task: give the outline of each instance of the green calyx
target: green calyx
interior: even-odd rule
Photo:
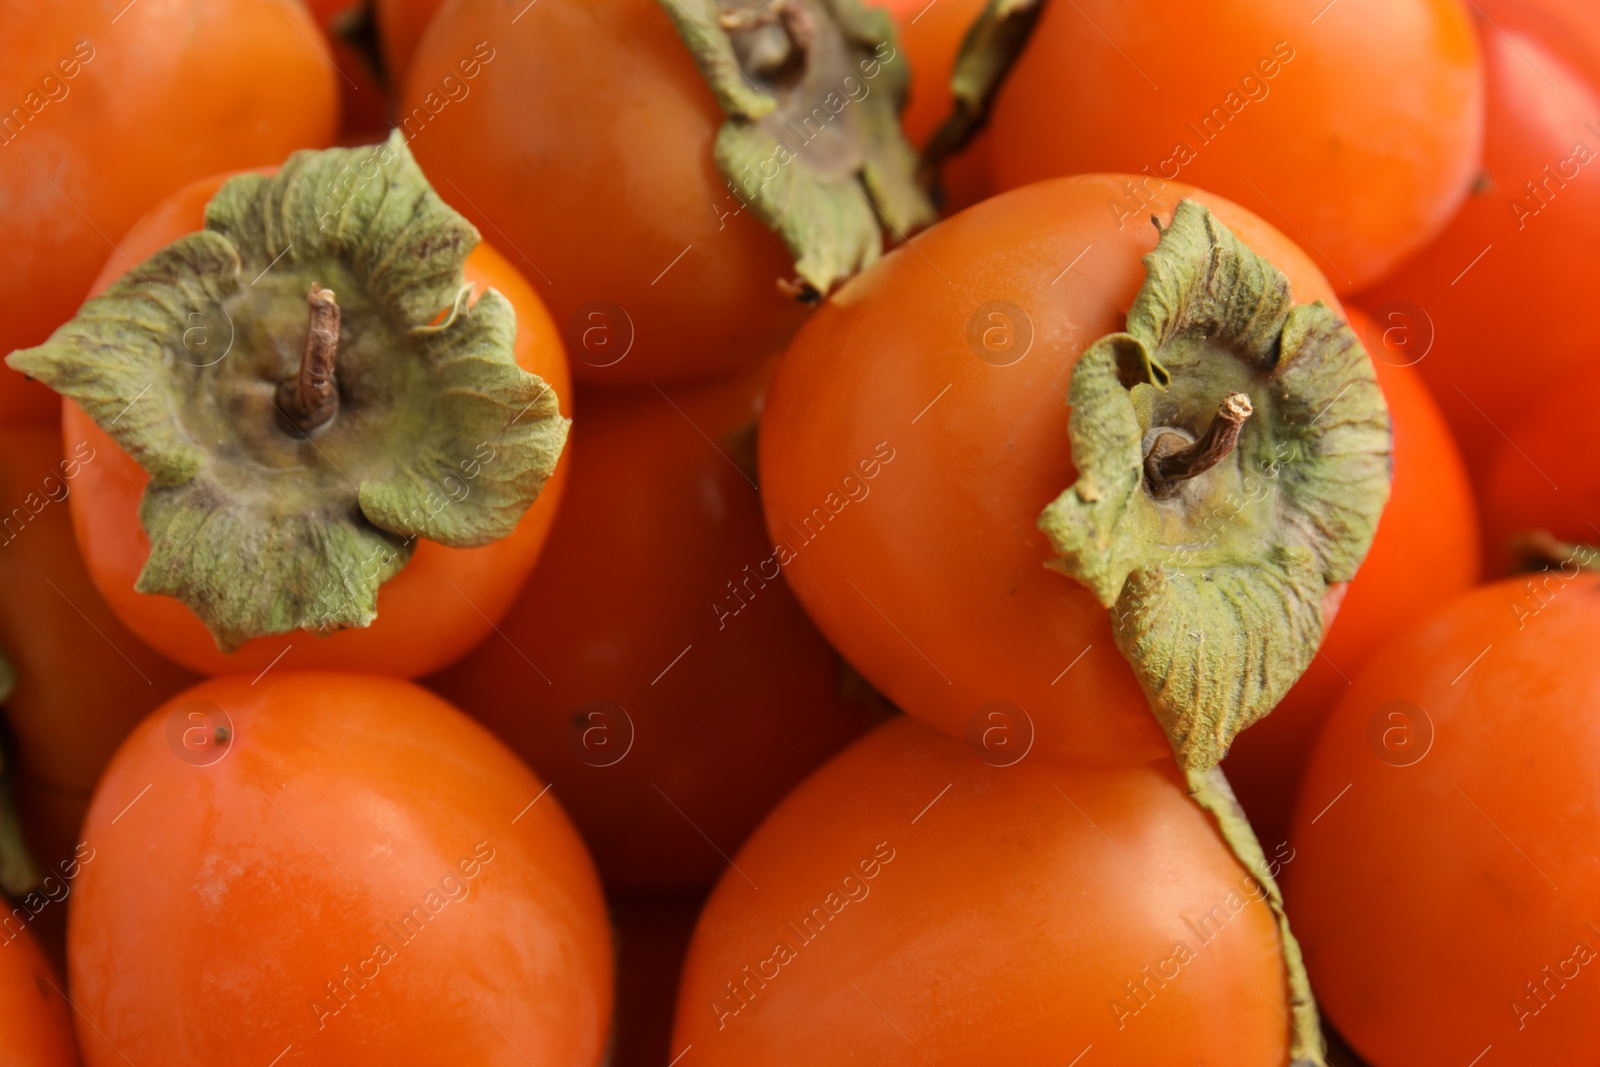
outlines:
[[[1265,892],[1265,902],[1273,913],[1279,931],[1289,997],[1291,1033],[1290,1067],[1327,1067],[1325,1043],[1322,1034],[1319,1015],[1300,946],[1290,927],[1282,895],[1259,841],[1221,768],[1213,766],[1205,770],[1189,770],[1185,776],[1193,800],[1215,818],[1222,837],[1235,856]]]
[[[1043,0],[989,0],[965,36],[952,69],[950,85],[953,98],[952,112],[925,147],[918,171],[924,186],[934,186],[942,162],[960,152],[987,123],[991,103],[1027,42],[1044,7]]]
[[[1071,378],[1069,431],[1078,481],[1044,509],[1038,524],[1060,556],[1049,565],[1087,586],[1111,612],[1114,635],[1184,768],[1203,769],[1220,761],[1237,732],[1266,715],[1307,668],[1323,636],[1322,599],[1330,586],[1351,580],[1370,545],[1389,490],[1391,435],[1387,409],[1366,352],[1350,327],[1322,303],[1294,306],[1283,274],[1240,242],[1202,206],[1185,199],[1144,264],[1148,275],[1127,316],[1126,331],[1105,336],[1084,351]]]
[[[799,296],[812,301],[879,258],[886,232],[898,239],[932,222],[935,212],[916,180],[916,156],[898,124],[909,84],[909,66],[897,47],[890,15],[856,0],[660,0],[727,117],[715,140],[714,157],[733,194],[784,240],[795,259]]]
[[[247,174],[228,180],[207,206],[205,229],[176,240],[85,305],[43,345],[11,354],[7,363],[71,398],[151,475],[139,513],[152,547],[136,589],[176,597],[194,610],[226,651],[254,637],[301,629],[324,632],[372,623],[380,584],[400,570],[421,536],[453,547],[477,547],[509,534],[554,469],[569,429],[550,387],[514,361],[515,314],[507,298],[489,288],[472,304],[462,267],[479,234],[431,190],[397,131],[383,146],[295,153],[274,177]]]

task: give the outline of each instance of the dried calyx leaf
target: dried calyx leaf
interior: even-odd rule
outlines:
[[[801,298],[813,301],[878,258],[886,234],[900,239],[933,221],[934,209],[915,179],[917,160],[898,123],[909,83],[908,63],[897,47],[889,14],[854,0],[660,0],[728,118],[715,137],[714,157],[733,194],[783,239],[794,257]]]
[[[1291,1032],[1290,1067],[1327,1067],[1326,1050],[1317,1007],[1299,943],[1290,928],[1282,894],[1260,843],[1221,768],[1214,766],[1204,770],[1189,770],[1186,777],[1189,790],[1194,800],[1213,817],[1226,844],[1263,891],[1263,899],[1274,915],[1279,932],[1289,999]]]
[[[7,363],[73,399],[151,475],[139,513],[152,547],[136,589],[183,600],[227,651],[254,637],[300,629],[327,631],[372,623],[380,584],[401,569],[420,536],[457,548],[482,545],[508,535],[542,488],[564,446],[568,425],[549,386],[514,361],[515,316],[508,300],[491,288],[470,304],[462,267],[479,234],[432,191],[397,132],[382,146],[295,153],[274,177],[246,174],[225,182],[207,207],[205,228],[170,244],[88,303],[43,345],[11,354]]]
[[[950,85],[953,99],[952,111],[924,149],[919,166],[919,177],[924,187],[937,188],[939,170],[944,161],[960,152],[982,129],[987,122],[991,103],[1030,37],[1044,6],[1043,0],[989,0],[965,36],[952,69]]]
[[[1367,354],[1350,327],[1322,303],[1294,306],[1283,274],[1240,242],[1202,206],[1185,199],[1144,264],[1148,275],[1127,316],[1126,331],[1101,338],[1085,351],[1072,371],[1069,429],[1078,481],[1045,509],[1038,524],[1061,557],[1050,565],[1088,586],[1112,613],[1113,632],[1185,768],[1206,768],[1221,760],[1236,733],[1268,713],[1308,666],[1323,636],[1322,598],[1330,585],[1350,581],[1369,547],[1389,489],[1391,435],[1387,409]],[[1233,437],[1231,450],[1203,447],[1217,435]]]

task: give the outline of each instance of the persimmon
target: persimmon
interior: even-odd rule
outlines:
[[[1575,545],[1551,570],[1482,587],[1446,605],[1374,655],[1329,719],[1306,770],[1292,837],[1297,858],[1285,871],[1285,886],[1318,995],[1331,1019],[1360,1054],[1375,1065],[1472,1061],[1535,1065],[1585,1062],[1600,1041],[1600,984],[1587,980],[1600,955],[1593,906],[1600,893],[1600,864],[1591,845],[1600,827],[1594,796],[1600,776],[1600,723],[1590,711],[1600,690],[1600,667],[1592,651],[1600,637],[1600,580],[1582,570],[1596,559],[1595,549]]]
[[[1584,372],[1600,355],[1600,340],[1583,316],[1543,315],[1537,328],[1539,356],[1536,374],[1506,375],[1506,354],[1527,343],[1527,308],[1585,307],[1600,271],[1600,13],[1593,5],[1545,0],[1479,0],[1475,20],[1484,56],[1487,92],[1483,172],[1466,202],[1434,241],[1360,298],[1382,325],[1413,334],[1415,348],[1429,354],[1416,365],[1434,391],[1476,478],[1481,477],[1509,434],[1514,437],[1550,385]]]
[[[858,1061],[889,1065],[1063,1064],[1092,1046],[1096,1062],[1113,1065],[1221,1063],[1278,1067],[1290,1061],[1291,997],[1267,867],[1241,865],[1173,767],[1062,768],[1031,759],[1000,768],[917,721],[902,717],[881,727],[816,772],[773,812],[736,856],[701,915],[681,981],[673,1053],[689,1048],[701,1064],[805,1065]],[[1301,1048],[1321,1041],[1308,1031]]]
[[[293,149],[324,145],[335,135],[338,107],[334,73],[314,42],[318,31],[302,5],[274,0],[167,0],[122,6],[79,0],[43,4],[5,0],[0,17],[7,30],[0,46],[0,201],[8,205],[7,254],[0,266],[0,287],[7,295],[7,312],[0,320],[0,355],[42,342],[75,311],[116,240],[143,212],[186,183],[220,171],[277,163]],[[0,421],[54,418],[55,404],[48,391],[9,369],[0,369]]]
[[[612,949],[600,887],[585,849],[549,788],[481,727],[427,691],[397,678],[278,669],[253,682],[247,675],[214,679],[183,693],[138,726],[111,762],[98,789],[83,833],[98,853],[81,871],[70,899],[69,968],[85,1062],[90,1067],[126,1062],[195,1065],[240,1062],[362,1065],[404,1063],[542,1064],[593,1067],[601,1062],[611,1007]]]
[[[608,887],[629,892],[709,886],[762,815],[803,776],[877,720],[876,705],[842,695],[840,663],[788,591],[765,537],[760,504],[746,470],[766,367],[724,381],[640,390],[598,390],[583,396],[568,489],[540,563],[493,636],[427,684],[490,727],[552,784],[593,850]]]
[[[0,1061],[11,1067],[76,1067],[78,1061],[64,983],[49,965],[30,935],[0,922]]]
[[[1165,729],[1186,764],[1218,759],[1236,730],[1270,709],[1314,654],[1322,626],[1370,540],[1387,488],[1389,433],[1381,395],[1361,343],[1336,316],[1333,292],[1304,254],[1265,222],[1219,197],[1170,184],[1152,210],[1160,226],[1119,226],[1106,204],[1128,194],[1126,176],[1087,176],[1048,182],[993,198],[939,224],[842,288],[807,325],[783,358],[771,388],[761,430],[761,481],[769,531],[784,573],[825,636],[892,702],[957,737],[987,737],[1059,762],[1123,762],[1159,758]],[[1157,488],[1143,475],[1144,456],[1173,455],[1174,441],[1220,442],[1221,408],[1256,406],[1215,466]],[[1313,528],[1332,539],[1294,543]],[[1182,635],[1204,630],[1204,645]]]
[[[1477,511],[1464,463],[1435,402],[1411,362],[1416,353],[1353,306],[1346,305],[1345,314],[1370,354],[1391,415],[1394,439],[1392,490],[1369,551],[1340,604],[1338,613],[1308,670],[1265,719],[1239,736],[1224,766],[1243,806],[1269,848],[1286,839],[1303,768],[1319,730],[1363,664],[1385,641],[1477,583],[1481,566]]]
[[[795,295],[811,300],[878,256],[885,234],[895,240],[928,222],[933,212],[914,180],[915,156],[897,124],[908,75],[888,14],[850,0],[790,0],[771,6],[631,0],[546,0],[514,10],[500,0],[462,0],[438,11],[408,68],[396,120],[443,197],[518,258],[561,324],[579,380],[608,384],[639,384],[725,373],[775,354],[803,319]]]
[[[44,346],[9,358],[65,392],[63,435],[96,451],[69,501],[80,548],[96,586],[128,628],[172,659],[202,673],[259,672],[283,657],[290,668],[340,667],[418,676],[452,661],[489,633],[538,555],[559,496],[559,473],[547,487],[569,423],[559,408],[570,392],[560,340],[529,284],[429,190],[398,136],[385,145],[296,155],[274,178],[251,174],[196,183],[157,209],[122,242],[123,250],[149,259],[119,279],[120,261],[107,265],[102,292]],[[143,332],[116,333],[123,361],[94,360],[121,315],[142,315]],[[294,216],[285,223],[263,219],[285,201]],[[385,262],[362,240],[395,256]]]
[[[105,458],[83,439],[64,446],[57,426],[24,424],[0,429],[0,555],[0,643],[14,683],[0,701],[17,743],[12,785],[24,823],[24,835],[38,867],[47,872],[72,853],[94,783],[122,739],[151,709],[198,679],[150,649],[121,623],[95,588],[73,541],[68,505],[86,470]]]
[[[1339,292],[1355,291],[1379,278],[1445,227],[1477,170],[1484,118],[1482,63],[1465,5],[1458,0],[1348,0],[1324,6],[1286,4],[1278,0],[1235,0],[1219,7],[1146,0],[1085,0],[1062,4],[992,4],[1012,17],[1036,14],[1037,22],[992,102],[989,127],[995,144],[989,155],[997,188],[1007,189],[1049,177],[1095,171],[1134,173],[1142,197],[1154,196],[1170,181],[1203,187],[1245,206],[1298,240]],[[1150,211],[1141,205],[1120,213],[1125,224],[1139,226]]]

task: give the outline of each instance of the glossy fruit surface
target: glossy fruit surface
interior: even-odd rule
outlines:
[[[1480,543],[1476,510],[1466,471],[1449,430],[1405,348],[1385,345],[1383,331],[1358,309],[1347,305],[1346,314],[1372,356],[1393,419],[1394,473],[1391,493],[1370,552],[1343,597],[1337,616],[1310,668],[1266,719],[1240,734],[1223,765],[1268,852],[1286,838],[1301,775],[1318,731],[1361,667],[1388,639],[1476,583],[1480,570]]]
[[[1170,749],[1131,671],[1113,642],[1109,617],[1088,588],[1045,568],[1052,548],[1035,526],[1042,509],[1075,480],[1065,395],[1073,365],[1086,345],[1122,327],[1125,313],[1146,276],[1139,258],[1155,246],[1158,231],[1148,222],[1119,228],[1106,204],[1127,196],[1127,177],[1086,176],[1049,182],[1000,196],[944,221],[843,288],[818,313],[786,353],[772,385],[762,426],[760,478],[769,531],[790,584],[825,636],[893,703],[960,739],[1002,723],[1020,749],[1054,761],[1123,762],[1162,758]],[[1335,298],[1306,255],[1260,219],[1217,197],[1171,183],[1156,210],[1168,223],[1178,198],[1190,197],[1211,208],[1245,243],[1287,273],[1296,302]]]
[[[440,195],[496,242],[539,289],[566,341],[579,380],[609,384],[645,384],[728,372],[776,353],[805,316],[802,308],[776,284],[794,273],[783,242],[738,202],[712,159],[712,141],[724,116],[658,0],[551,0],[529,7],[512,25],[500,0],[462,0],[443,10],[420,45],[401,96],[397,121]]]
[[[30,848],[42,869],[49,869],[73,851],[78,827],[97,778],[124,736],[154,707],[199,679],[149,648],[120,623],[91,581],[72,536],[68,504],[91,466],[105,457],[82,440],[64,445],[54,425],[0,426],[0,497],[9,509],[0,518],[0,644],[15,673],[15,685],[4,703],[5,716],[16,739],[15,788]]]
[[[1580,374],[1600,356],[1600,340],[1585,317],[1560,310],[1589,304],[1600,267],[1600,12],[1590,4],[1488,0],[1477,5],[1476,23],[1485,58],[1487,106],[1482,176],[1443,234],[1361,298],[1377,320],[1415,334],[1414,346],[1429,354],[1417,364],[1448,418],[1474,473],[1479,478],[1509,435],[1521,446],[1519,431],[1549,386]],[[1516,353],[1532,347],[1537,356],[1520,365]]]
[[[0,355],[41,342],[77,309],[108,253],[118,258],[116,241],[139,216],[182,185],[223,170],[275,163],[296,148],[325,145],[335,135],[338,107],[334,72],[318,49],[316,25],[302,5],[281,0],[148,0],[130,5],[74,0],[45,4],[8,0],[0,6],[0,23],[8,28],[0,47],[0,95],[9,116],[0,137],[0,203],[8,214],[7,253],[0,265],[0,289],[8,293],[6,314],[0,324]],[[0,365],[0,420],[54,417],[50,392]]]
[[[10,1067],[76,1067],[78,1060],[74,1045],[70,1009],[65,996],[65,984],[49,965],[30,935],[6,927],[0,934],[0,1060]]]
[[[1281,1067],[1287,1060],[1286,992],[1276,926],[1255,882],[1224,845],[1214,825],[1165,768],[1068,769],[1029,759],[1001,769],[913,719],[888,723],[828,763],[780,805],[735,858],[701,916],[682,980],[674,1051],[690,1045],[702,1063],[782,1065],[859,1062],[900,1065],[1062,1064],[1085,1051],[1111,1065],[1222,1063]]]
[[[1306,773],[1292,837],[1298,858],[1285,870],[1285,890],[1319,1000],[1334,1025],[1374,1065],[1469,1061],[1490,1046],[1496,1062],[1527,1065],[1584,1062],[1600,1039],[1600,984],[1584,981],[1600,957],[1600,933],[1594,929],[1594,902],[1600,898],[1600,859],[1588,844],[1600,830],[1594,783],[1600,775],[1600,726],[1589,710],[1600,697],[1600,671],[1591,650],[1600,634],[1600,580],[1570,559],[1565,568],[1485,586],[1453,602],[1383,649],[1360,674],[1321,735]]]
[[[547,787],[488,733],[430,693],[394,678],[275,670],[254,683],[246,676],[214,679],[181,695],[135,730],[103,778],[84,833],[99,853],[79,876],[71,901],[70,970],[86,1064],[161,1063],[176,1066],[273,1061],[326,1065],[462,1062],[592,1067],[600,1063],[611,1011],[612,947],[597,879],[581,842]]]
[[[538,556],[559,502],[563,473],[561,466],[510,536],[481,548],[456,549],[423,540],[405,568],[380,589],[377,621],[368,628],[344,630],[323,638],[304,631],[252,640],[234,653],[223,653],[198,618],[176,599],[137,593],[133,584],[149,555],[149,543],[137,514],[149,476],[74,404],[63,407],[63,431],[67,442],[87,440],[102,460],[87,469],[71,503],[78,542],[98,589],[130,629],[167,656],[202,673],[259,672],[282,656],[285,667],[355,669],[410,676],[427,673],[453,661],[493,630],[493,622],[509,608],[518,585]],[[516,270],[491,246],[481,243],[467,258],[464,274],[477,293],[492,287],[510,299],[517,313],[516,357],[520,366],[541,376],[567,405],[571,392],[562,345],[540,301]],[[216,176],[185,188],[143,219],[122,242],[122,251],[135,263],[202,224],[204,205],[227,176]],[[95,287],[101,291],[123,272],[120,257],[107,264]],[[227,340],[202,336],[192,340],[197,350]]]
[[[845,700],[840,662],[795,603],[764,534],[759,501],[746,471],[766,368],[718,383],[636,390],[596,390],[580,397],[581,424],[574,433],[570,482],[545,555],[494,635],[428,684],[486,724],[549,780],[589,842],[609,887],[633,891],[708,886],[765,812],[810,770],[878,719],[871,699]]]
[[[1346,0],[1322,9],[1272,0],[1234,0],[1206,6],[1147,1],[1094,0],[1047,7],[993,105],[991,162],[1001,190],[1054,176],[1095,171],[1134,172],[1151,192],[1174,180],[1215,191],[1250,209],[1298,241],[1341,293],[1372,283],[1440,230],[1461,200],[1478,166],[1483,124],[1482,67],[1466,6],[1457,0]],[[1141,226],[1149,211],[1136,207],[1126,221]]]

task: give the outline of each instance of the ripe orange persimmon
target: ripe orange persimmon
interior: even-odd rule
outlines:
[[[1172,180],[1203,187],[1235,200],[1299,241],[1336,289],[1344,293],[1372,283],[1439,232],[1460,202],[1478,167],[1483,123],[1482,66],[1466,5],[1457,0],[1347,0],[1326,6],[1269,0],[1233,0],[1221,5],[1172,4],[1159,0],[1086,0],[1047,5],[993,104],[991,160],[998,188],[1008,189],[1047,177],[1093,171],[1128,171],[1147,196]],[[1149,213],[1140,207],[1126,217],[1135,226]]]
[[[1058,551],[1038,526],[1041,512],[1081,475],[1080,451],[1098,448],[1111,416],[1069,422],[1068,392],[1077,388],[1079,355],[1122,326],[1149,277],[1140,257],[1158,247],[1156,226],[1120,226],[1107,206],[1126,196],[1125,176],[1086,176],[1043,183],[996,197],[941,223],[851,282],[821,308],[787,351],[772,385],[761,429],[761,480],[769,530],[787,578],[823,633],[895,704],[956,737],[1012,735],[1013,748],[1064,762],[1123,762],[1158,758],[1166,746],[1114,635],[1110,606],[1124,619],[1137,618],[1137,584],[1092,588],[1046,569]],[[1260,410],[1237,439],[1256,459],[1231,458],[1198,480],[1216,499],[1183,496],[1182,515],[1165,531],[1106,534],[1102,543],[1141,559],[1148,580],[1210,570],[1188,551],[1268,529],[1279,519],[1228,499],[1237,490],[1253,501],[1274,498],[1285,464],[1373,450],[1335,493],[1351,511],[1325,521],[1331,530],[1359,512],[1374,522],[1386,471],[1387,426],[1353,410],[1322,419],[1274,396],[1283,379],[1274,369],[1252,383],[1204,380],[1211,370],[1235,365],[1220,348],[1211,356],[1183,356],[1165,393],[1181,409],[1165,413],[1198,437],[1229,390],[1246,387]],[[1216,196],[1170,184],[1151,210],[1172,234],[1180,196],[1193,207],[1183,230],[1226,223],[1244,247],[1209,253],[1225,264],[1256,255],[1285,272],[1287,289],[1273,300],[1338,303],[1306,255],[1259,218]],[[1317,407],[1359,397],[1382,408],[1366,357],[1347,330],[1326,367],[1332,387]],[[1240,603],[1278,581],[1256,568],[1280,550],[1257,544],[1239,555]],[[1078,498],[1142,500],[1137,469],[1098,477],[1104,491],[1080,483]],[[1283,643],[1299,645],[1324,622],[1313,605],[1327,592],[1323,615],[1337,602],[1336,581],[1295,596],[1307,629]],[[1259,691],[1232,681],[1248,671],[1243,663],[1225,673],[1222,715]],[[1308,423],[1311,430],[1355,434],[1342,444],[1291,441]],[[1281,625],[1288,609],[1274,601],[1245,630]],[[1204,624],[1216,648],[1231,640],[1229,619]],[[1131,415],[1122,449],[1142,448]],[[1335,333],[1329,311],[1297,307],[1294,315],[1322,315]],[[1158,279],[1175,280],[1177,268],[1164,261]]]
[[[17,744],[13,784],[27,842],[40,869],[48,871],[73,852],[79,827],[96,780],[123,737],[153,708],[199,679],[153,651],[118,621],[92,582],[73,540],[69,508],[86,470],[106,457],[81,439],[64,445],[55,425],[0,426],[0,561],[0,648],[12,668],[15,684],[2,703]]]
[[[876,258],[885,238],[896,241],[927,222],[933,211],[912,180],[916,160],[897,123],[908,73],[886,12],[800,0],[779,9],[750,5],[737,11],[645,0],[551,0],[511,10],[500,0],[462,0],[439,9],[410,62],[395,119],[443,197],[497,241],[539,287],[567,341],[578,379],[612,386],[704,377],[752,365],[780,350],[805,315],[795,297],[813,298]]]
[[[254,682],[247,676],[214,679],[180,695],[134,730],[100,783],[84,832],[98,854],[82,868],[70,899],[69,970],[87,1067],[133,1062],[193,1067],[239,1062],[363,1065],[452,1062],[597,1067],[604,1051],[611,1007],[612,948],[599,884],[583,845],[546,785],[483,729],[427,691],[394,678],[275,669]]]
[[[1477,513],[1466,469],[1437,405],[1409,360],[1416,354],[1384,342],[1384,333],[1361,310],[1346,304],[1345,313],[1371,355],[1393,420],[1394,446],[1393,488],[1371,548],[1341,603],[1336,620],[1308,670],[1265,720],[1240,735],[1223,767],[1268,851],[1286,838],[1306,760],[1323,723],[1365,662],[1391,637],[1477,583],[1481,565]]]
[[[1285,870],[1285,889],[1315,988],[1328,1016],[1354,1048],[1372,1064],[1493,1062],[1528,1067],[1587,1062],[1600,1042],[1600,983],[1591,981],[1600,953],[1593,903],[1600,898],[1600,863],[1591,844],[1600,833],[1600,719],[1592,713],[1600,688],[1600,578],[1580,571],[1597,559],[1594,550],[1578,548],[1550,570],[1480,588],[1439,609],[1373,657],[1330,718],[1312,754],[1299,798],[1292,838],[1296,859]]]
[[[223,170],[273,164],[295,149],[327,144],[335,134],[338,107],[334,73],[318,49],[316,27],[303,5],[275,0],[163,0],[125,5],[73,0],[45,4],[8,0],[0,5],[0,22],[6,29],[0,52],[0,197],[7,206],[7,253],[0,265],[0,287],[7,295],[7,311],[0,323],[0,355],[41,342],[74,312],[116,241],[143,212],[186,183]],[[10,368],[0,368],[0,419],[53,418],[54,404],[45,388],[29,385]]]
[[[1279,933],[1262,884],[1239,863],[1172,767],[1058,768],[1032,758],[1001,769],[913,719],[900,718],[881,727],[816,772],[779,806],[738,853],[701,915],[681,981],[673,1050],[708,1066],[840,1064],[1046,1067],[1068,1063],[1091,1046],[1096,1063],[1142,1067],[1203,1063],[1280,1067],[1290,1058],[1289,997]]]
[[[805,774],[878,720],[877,704],[843,697],[840,662],[794,601],[765,538],[757,492],[736,460],[748,463],[767,367],[719,382],[638,390],[595,390],[579,397],[582,414],[563,503],[541,561],[493,636],[427,684],[490,727],[552,784],[593,851],[608,888],[633,892],[709,886],[760,818]]]
[[[376,622],[319,636],[312,616],[298,629],[247,639],[235,650],[226,652],[190,606],[174,598],[136,591],[151,555],[151,542],[140,515],[151,477],[142,466],[74,402],[64,405],[63,430],[67,442],[87,441],[101,460],[85,469],[70,503],[79,544],[94,582],[118,616],[148,644],[179,662],[204,673],[258,672],[279,659],[290,668],[337,667],[407,675],[424,674],[456,659],[490,632],[537,557],[559,500],[562,477],[560,467],[508,536],[479,547],[450,547],[420,536],[410,560],[378,590]],[[504,338],[519,367],[537,377],[528,408],[506,408],[484,432],[485,444],[456,442],[450,454],[463,465],[434,495],[446,516],[459,512],[456,490],[464,501],[490,484],[505,446],[496,434],[556,418],[548,393],[568,411],[570,389],[561,342],[540,301],[514,268],[488,245],[479,244],[466,255],[461,271],[476,308],[486,292],[497,292],[496,311],[508,302],[515,315],[515,339]],[[120,248],[134,264],[198,228],[227,176],[217,176],[188,186],[154,210],[123,239]],[[181,334],[185,352],[202,371],[232,358],[259,360],[274,326],[252,332],[209,304]],[[271,435],[308,442],[294,459],[273,461],[315,480],[318,462],[329,463],[339,484],[353,484],[343,471],[351,462],[326,460],[333,446],[325,434],[314,439],[278,421],[284,409],[263,403],[262,419]],[[459,430],[459,417],[422,421],[405,436],[359,421],[359,412],[350,432],[392,436],[397,451],[424,432]],[[380,312],[367,303],[365,314],[345,315],[340,344],[377,328]],[[304,339],[305,296],[283,330],[290,335],[278,351],[297,352]],[[96,285],[97,294],[118,282],[127,264],[120,256],[108,263]],[[365,154],[404,151],[391,146],[348,150],[351,171]],[[130,283],[142,278],[143,266],[128,273]],[[361,282],[350,280],[351,297],[359,294]],[[395,552],[378,558],[386,569]],[[233,355],[233,343],[250,350]]]
[[[1558,0],[1478,0],[1475,18],[1486,67],[1487,109],[1482,173],[1471,194],[1438,238],[1360,298],[1384,327],[1412,333],[1415,348],[1429,352],[1417,365],[1447,416],[1480,488],[1493,456],[1527,419],[1546,389],[1584,373],[1600,356],[1600,340],[1586,316],[1563,311],[1589,305],[1600,268],[1600,10],[1591,4]],[[1508,375],[1507,368],[1530,339],[1538,346],[1537,373]],[[1528,309],[1540,309],[1536,323],[1530,325]]]
[[[49,965],[30,935],[0,922],[0,1061],[11,1067],[77,1067],[78,1059],[74,1045],[71,1015],[65,992],[65,984]]]

